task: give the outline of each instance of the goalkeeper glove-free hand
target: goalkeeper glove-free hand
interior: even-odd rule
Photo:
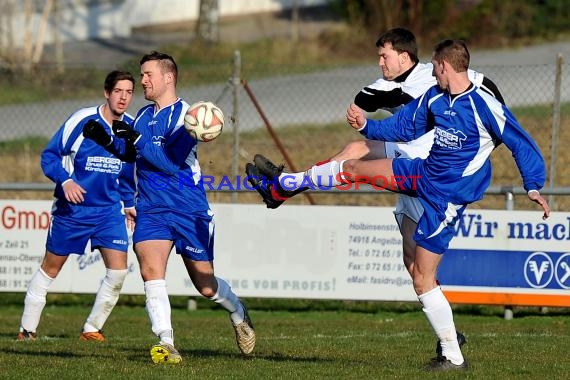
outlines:
[[[111,144],[112,138],[107,132],[104,126],[95,120],[91,119],[86,122],[83,128],[83,135],[84,137],[92,140],[99,145],[105,147]]]
[[[114,120],[112,126],[113,131],[116,136],[124,139],[128,142],[135,143],[141,136],[139,132],[135,131],[131,125],[122,121],[118,120]]]

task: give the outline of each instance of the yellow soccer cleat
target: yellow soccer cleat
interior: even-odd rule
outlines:
[[[152,361],[156,364],[177,364],[181,362],[182,358],[181,356],[174,346],[166,343],[160,343],[151,347],[150,353]]]

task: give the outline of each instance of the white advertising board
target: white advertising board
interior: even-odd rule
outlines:
[[[267,210],[264,205],[234,204],[213,204],[216,224],[215,249],[215,269],[217,275],[227,280],[239,296],[251,297],[403,301],[417,301],[411,281],[402,261],[401,239],[391,208],[330,206],[283,206],[275,210]],[[457,226],[457,234],[442,262],[438,277],[451,301],[461,303],[490,303],[570,306],[570,254],[565,251],[570,236],[570,214],[556,213],[546,221],[540,220],[541,212],[468,210]],[[28,281],[39,266],[44,254],[51,201],[0,201],[0,291],[25,292]],[[52,285],[50,292],[95,293],[104,274],[104,267],[99,251],[91,252],[87,247],[85,255],[71,255],[59,276]],[[169,261],[167,276],[169,294],[197,296],[180,257],[173,252]],[[124,294],[143,294],[143,286],[135,255],[129,250],[129,272],[123,288]]]

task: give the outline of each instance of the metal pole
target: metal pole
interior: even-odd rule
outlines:
[[[514,210],[514,196],[513,192],[509,191],[508,191],[506,192],[505,193],[505,207],[507,211],[511,211]],[[510,305],[506,305],[504,311],[504,319],[507,320],[512,320],[514,315],[513,311],[513,307]]]
[[[241,83],[241,56],[240,51],[236,50],[234,53],[234,60],[232,80],[233,90],[233,109],[232,113],[233,135],[232,165],[232,176],[237,179],[239,166],[239,117],[238,119],[239,103],[238,98],[239,94],[239,90]],[[232,203],[238,203],[238,192],[232,192],[231,199]]]
[[[553,105],[551,151],[550,170],[550,177],[549,186],[551,190],[554,188],[556,180],[557,156],[557,149],[560,124],[561,100],[561,87],[562,75],[563,57],[561,53],[558,53],[556,60],[556,71],[554,91]],[[556,209],[553,196],[550,194],[548,202],[552,210]]]
[[[292,172],[296,172],[298,171],[292,161],[284,146],[279,138],[275,132],[268,119],[262,109],[253,92],[249,86],[246,80],[242,80],[242,84],[247,94],[251,100],[258,113],[264,122],[267,130],[283,156]],[[304,192],[303,194],[307,199],[311,205],[315,205],[316,203],[313,198],[308,192]]]

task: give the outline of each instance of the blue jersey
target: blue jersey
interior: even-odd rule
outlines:
[[[102,208],[119,205],[122,200],[124,207],[134,207],[134,165],[123,162],[93,141],[83,137],[83,127],[87,121],[92,119],[97,121],[107,129],[109,134],[112,134],[111,127],[102,116],[101,111],[102,106],[80,109],[71,115],[49,141],[41,156],[41,166],[45,175],[56,184],[54,194],[56,198],[54,214],[58,210],[68,210],[78,206],[97,207]],[[62,184],[71,179],[87,191],[84,195],[84,202],[78,205],[70,204],[65,198]],[[122,120],[128,123],[132,123],[133,117],[124,113]]]
[[[491,178],[490,154],[498,144],[503,143],[511,150],[516,163],[522,176],[524,187],[527,191],[541,189],[545,181],[546,173],[544,160],[535,142],[522,128],[510,111],[493,97],[476,86],[472,86],[465,92],[453,97],[436,85],[430,88],[424,95],[405,106],[392,117],[382,120],[369,120],[361,131],[367,138],[388,141],[410,141],[429,131],[434,129],[434,142],[428,156],[420,165],[422,186],[430,193],[437,197],[449,200],[457,204],[471,203],[482,198]]]
[[[138,192],[136,202],[137,211],[158,212],[175,209],[190,212],[202,212],[210,210],[203,184],[201,171],[197,156],[197,141],[191,137],[184,127],[184,116],[190,105],[179,98],[176,102],[155,112],[155,104],[150,104],[139,110],[135,119],[134,128],[142,135],[136,144],[137,150],[136,168]]]

